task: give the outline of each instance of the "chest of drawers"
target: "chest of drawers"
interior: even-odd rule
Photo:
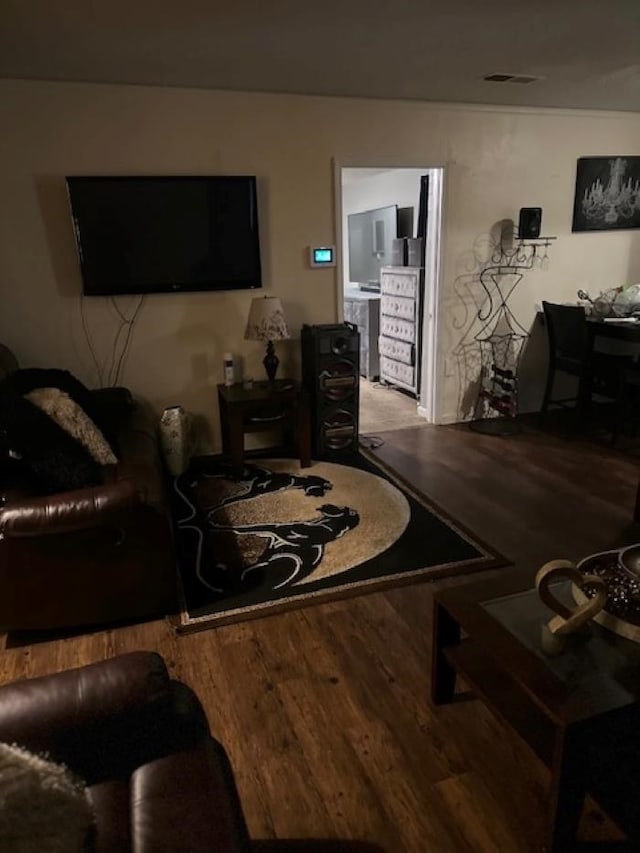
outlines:
[[[417,396],[420,382],[420,357],[422,326],[422,307],[424,282],[423,269],[418,267],[383,267],[381,271],[380,334],[379,338],[380,372],[380,380],[402,388]]]

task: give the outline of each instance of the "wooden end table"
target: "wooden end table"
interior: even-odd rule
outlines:
[[[640,778],[640,646],[593,624],[584,638],[576,638],[559,657],[546,657],[541,649],[541,627],[552,615],[540,601],[531,578],[512,571],[498,580],[460,584],[434,593],[431,700],[437,706],[453,701],[457,674],[461,674],[477,696],[520,735],[552,771],[544,850],[553,853],[591,849],[592,845],[575,843],[585,795],[589,793],[629,836],[623,850],[640,850],[640,810],[637,803]],[[554,587],[555,594],[570,603],[570,584]]]
[[[230,386],[222,384],[217,385],[223,448],[223,452],[230,457],[235,475],[239,477],[242,473],[244,458],[244,434],[270,430],[279,427],[289,433],[292,441],[294,434],[301,467],[309,467],[311,463],[311,434],[309,401],[307,393],[296,380],[284,380],[254,382],[251,388],[245,388],[240,382]]]

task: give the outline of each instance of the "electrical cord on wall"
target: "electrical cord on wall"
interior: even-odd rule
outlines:
[[[128,317],[117,304],[115,297],[110,297],[110,301],[119,318],[119,325],[114,337],[107,370],[105,374],[106,363],[101,366],[93,344],[88,326],[83,294],[80,299],[80,311],[84,336],[91,355],[100,388],[106,387],[104,385],[115,386],[120,382],[126,361],[126,357],[130,347],[136,323],[145,300],[145,295],[141,295],[132,314]],[[124,343],[120,344],[123,333],[125,333]]]
[[[113,379],[116,363],[119,341],[122,333],[125,329],[128,322],[127,318],[120,309],[114,297],[110,297],[110,303],[120,318],[120,322],[112,344],[109,366],[107,373],[108,383],[113,386],[115,380]]]
[[[124,328],[127,328],[125,340],[118,359],[115,374],[110,380],[112,385],[117,385],[120,381],[136,322],[145,301],[145,295],[141,295],[137,305],[129,319],[120,310],[113,297],[111,299],[114,306],[121,319],[121,324],[114,340],[113,354],[115,354],[120,335]]]
[[[100,389],[104,386],[104,382],[102,370],[93,346],[87,323],[85,311],[85,298],[83,293],[80,298],[80,312],[83,331],[86,342],[92,358]]]

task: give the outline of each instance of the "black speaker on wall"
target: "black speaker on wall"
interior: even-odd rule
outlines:
[[[302,356],[302,382],[310,397],[313,450],[316,459],[330,459],[357,452],[358,446],[359,376],[359,333],[356,326],[348,323],[341,324],[303,325],[301,336]]]
[[[520,209],[518,225],[518,239],[535,239],[539,237],[541,232],[541,228],[542,208],[538,207]]]

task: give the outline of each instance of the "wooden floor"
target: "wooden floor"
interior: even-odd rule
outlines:
[[[425,584],[322,605],[180,638],[162,621],[5,650],[1,657],[0,682],[52,672],[135,649],[154,649],[164,655],[173,674],[191,685],[203,700],[214,734],[226,745],[233,763],[250,830],[254,837],[359,838],[376,842],[389,853],[468,851],[523,853],[540,849],[548,773],[531,752],[477,701],[465,701],[435,710],[428,705],[431,585]],[[576,558],[635,536],[630,522],[638,473],[638,461],[608,449],[529,431],[512,438],[491,438],[456,425],[389,432],[377,453],[456,518],[509,557],[524,571],[533,572],[543,561],[558,557]],[[583,822],[585,838],[606,837],[607,825],[590,809]]]

